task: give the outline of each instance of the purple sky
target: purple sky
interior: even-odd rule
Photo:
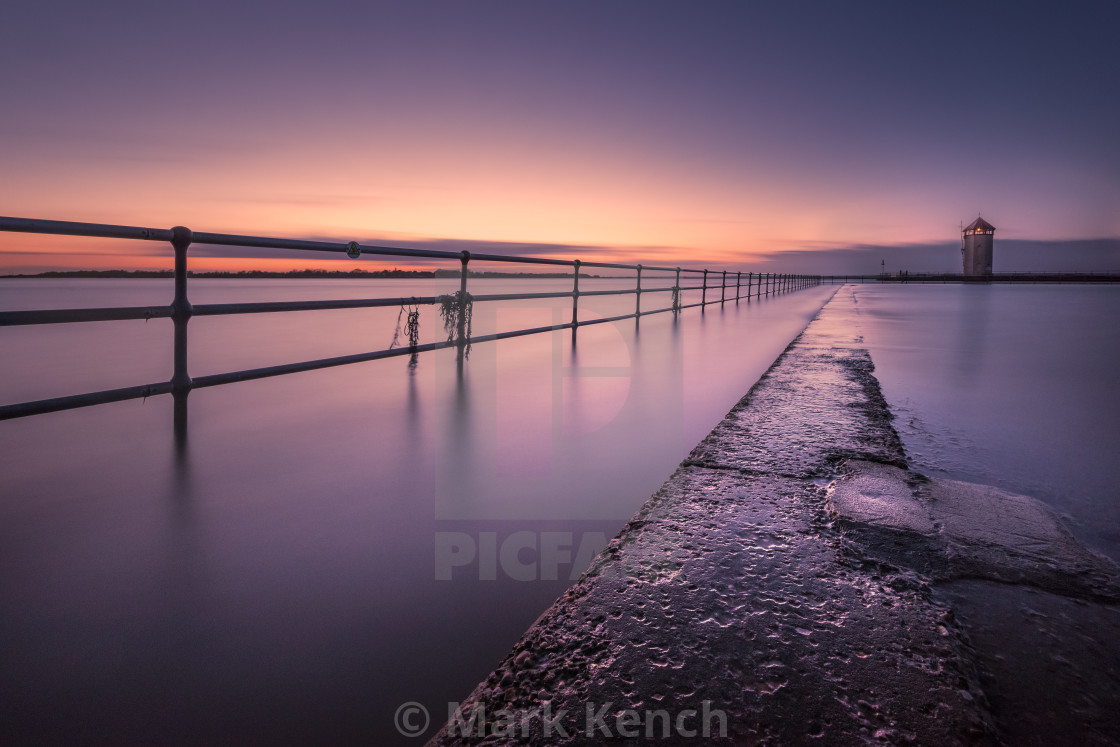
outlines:
[[[0,214],[290,236],[329,236],[429,244],[451,240],[579,247],[581,257],[744,266],[778,250],[817,251],[853,246],[951,245],[978,211],[997,226],[997,241],[1120,238],[1120,4],[783,2],[205,2],[7,2],[0,27],[1,149]],[[52,266],[144,266],[166,262],[162,248],[0,236],[0,270]],[[262,266],[262,260],[212,258],[215,267]]]

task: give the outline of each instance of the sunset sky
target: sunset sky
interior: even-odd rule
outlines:
[[[293,237],[319,237],[437,248],[486,246],[490,251],[742,268],[768,257],[776,270],[787,260],[850,247],[952,247],[960,228],[982,211],[1002,240],[1036,243],[1120,238],[1120,2],[1030,3],[523,1],[457,2],[60,2],[8,0],[0,27],[0,215]],[[0,274],[62,267],[169,268],[170,248],[159,244],[0,234]],[[354,268],[342,260],[198,247],[191,264],[198,269]],[[1115,259],[1120,243],[1111,240],[1102,251]]]

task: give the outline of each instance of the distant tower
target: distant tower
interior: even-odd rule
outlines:
[[[979,217],[962,231],[963,275],[968,276],[992,276],[994,232],[996,228]]]

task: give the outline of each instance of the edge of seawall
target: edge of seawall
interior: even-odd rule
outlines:
[[[911,524],[883,526],[851,512],[869,479],[891,480],[892,489],[913,492],[930,481],[908,472],[905,454],[861,339],[832,308],[835,294],[771,367],[614,538],[581,578],[532,625],[502,663],[474,690],[430,744],[598,744],[606,740],[728,744],[869,743],[979,744],[1000,742],[983,688],[975,651],[947,601],[934,592],[935,574],[906,558],[926,558],[941,537],[918,518],[930,501],[899,514]]]

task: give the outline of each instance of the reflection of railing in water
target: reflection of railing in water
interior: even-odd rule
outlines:
[[[0,420],[170,393],[175,399],[177,420],[185,415],[185,396],[193,389],[417,353],[457,346],[461,358],[467,345],[538,333],[571,329],[574,337],[578,327],[668,312],[676,314],[683,309],[783,293],[820,284],[817,276],[746,272],[736,272],[734,286],[728,283],[728,271],[721,271],[721,284],[708,285],[709,270],[484,254],[361,245],[194,232],[184,227],[160,229],[0,217],[0,231],[159,241],[169,241],[174,249],[174,298],[169,306],[19,311],[0,312],[0,326],[169,318],[174,323],[174,366],[171,381],[0,406]],[[192,306],[187,297],[187,250],[191,244],[199,244],[345,253],[356,259],[362,254],[456,260],[460,263],[460,292],[453,297],[439,296],[338,300],[211,304]],[[187,366],[187,324],[192,316],[446,304],[460,304],[460,312],[449,340],[191,378]],[[466,307],[476,302],[561,298],[572,297],[572,322],[470,337],[464,323]],[[545,293],[467,294],[470,260],[572,267],[573,287],[571,291]],[[636,294],[635,313],[580,321],[578,314],[579,297],[631,294]],[[628,289],[583,291],[579,290],[580,271],[585,268],[636,270],[636,286]],[[642,293],[672,293],[672,306],[643,311],[641,305]],[[674,273],[674,285],[664,287],[642,287],[642,272]],[[681,273],[701,274],[702,285],[681,286]],[[701,291],[701,301],[685,304],[679,301],[684,291]],[[708,291],[721,290],[719,299],[708,300]],[[735,288],[735,298],[727,296],[730,289]]]

